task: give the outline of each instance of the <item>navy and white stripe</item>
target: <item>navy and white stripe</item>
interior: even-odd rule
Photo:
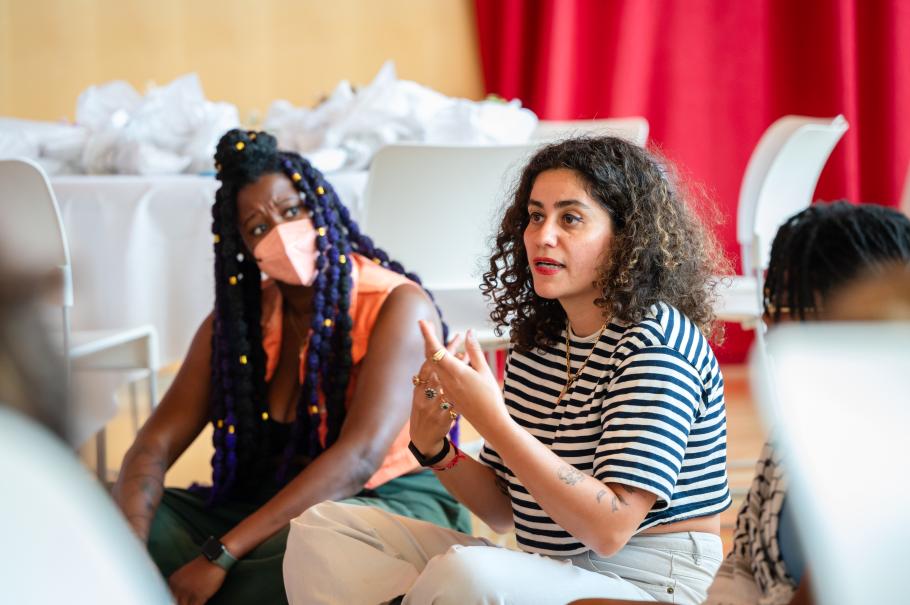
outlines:
[[[511,415],[518,423],[573,467],[606,483],[618,483],[641,488],[657,495],[657,501],[637,531],[673,521],[710,515],[725,510],[731,503],[726,474],[726,422],[722,373],[706,339],[689,319],[667,304],[654,305],[646,319],[635,325],[611,323],[598,340],[596,334],[586,340],[571,336],[571,363],[573,375],[588,357],[584,370],[562,401],[556,401],[566,381],[564,333],[559,344],[523,354],[510,350],[504,385],[505,400]],[[564,556],[582,553],[589,549],[551,520],[493,449],[485,445],[479,458],[508,483],[518,544],[525,551]]]

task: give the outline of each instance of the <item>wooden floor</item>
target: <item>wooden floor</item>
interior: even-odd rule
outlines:
[[[766,434],[753,404],[748,378],[747,368],[743,366],[726,366],[722,369],[725,380],[725,391],[728,420],[728,469],[731,491],[734,496],[733,505],[721,516],[722,526],[722,536],[726,553],[732,544],[732,531],[744,494],[751,482],[754,472],[754,464],[766,439]]]
[[[733,506],[722,515],[722,538],[726,549],[730,548],[732,529],[741,500],[741,496],[751,481],[754,463],[765,440],[765,434],[752,404],[747,372],[744,366],[729,365],[723,367],[726,389],[726,399],[728,419],[728,457],[730,464],[730,485],[735,497]],[[166,484],[174,486],[186,486],[195,481],[210,481],[211,430],[209,426],[167,473]],[[129,406],[124,405],[121,412],[108,426],[108,466],[116,471],[133,437],[132,419],[128,411]],[[498,536],[481,522],[475,518],[475,534],[487,537],[500,544],[514,545],[514,536]],[[159,374],[159,393],[163,393],[171,382],[177,367],[168,367]],[[469,442],[479,437],[469,425],[462,428],[462,442]],[[91,466],[95,466],[91,449],[86,447],[82,458]],[[148,410],[147,401],[140,404],[140,410]],[[126,398],[125,388],[122,398]]]

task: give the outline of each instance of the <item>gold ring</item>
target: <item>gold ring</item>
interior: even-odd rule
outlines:
[[[446,348],[441,348],[433,354],[431,358],[434,363],[438,363],[447,353]]]
[[[436,397],[437,393],[437,390],[431,387],[427,387],[424,391],[424,394],[426,398],[431,400]]]
[[[414,375],[412,378],[412,383],[416,388],[416,386],[420,386],[422,384],[427,384],[427,381],[420,378],[419,375]]]
[[[449,410],[449,415],[452,420],[457,420],[458,416],[458,415],[455,411],[451,410]]]
[[[449,401],[443,400],[439,405],[440,409],[444,411],[449,410],[452,406],[452,405]]]

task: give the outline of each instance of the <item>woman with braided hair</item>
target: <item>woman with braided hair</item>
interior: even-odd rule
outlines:
[[[423,360],[423,342],[412,326],[421,319],[442,335],[438,310],[416,276],[407,272],[363,235],[324,177],[298,154],[278,151],[274,137],[265,133],[231,130],[220,140],[215,157],[220,185],[213,208],[216,294],[214,310],[199,328],[176,379],[126,455],[113,495],[138,535],[148,542],[149,551],[180,603],[286,603],[281,568],[289,521],[316,503],[334,498],[381,508],[448,527],[468,528],[466,514],[429,471],[421,472],[406,445],[411,375]],[[187,490],[163,488],[164,472],[210,421],[213,427],[212,487]]]
[[[845,201],[828,203],[817,203],[789,218],[779,229],[773,242],[763,294],[765,316],[768,322],[863,319],[884,319],[888,312],[880,306],[888,301],[888,296],[865,299],[865,313],[854,301],[848,314],[841,308],[854,285],[893,272],[895,276],[910,270],[910,219],[896,210],[873,204],[854,205]],[[787,505],[787,476],[770,441],[764,447],[757,463],[755,476],[737,517],[733,546],[709,591],[707,605],[805,605],[813,602],[808,576],[808,562],[804,560],[792,513]]]

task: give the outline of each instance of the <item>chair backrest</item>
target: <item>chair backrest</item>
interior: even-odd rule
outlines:
[[[131,603],[139,605],[154,605],[174,602],[167,587],[145,550],[107,494],[67,448],[42,427],[0,404],[0,475],[4,483],[4,494],[0,508],[0,533],[3,537],[3,547],[0,551],[0,566],[4,571],[4,580],[0,590],[0,601],[7,603]]]
[[[59,291],[61,299],[55,302],[63,306],[72,306],[72,292],[69,250],[60,212],[46,174],[40,166],[28,159],[0,159],[0,210],[4,219],[0,222],[0,243],[5,257],[11,258],[15,269],[30,272],[42,272],[61,271],[62,287]]]
[[[541,120],[532,135],[532,140],[539,142],[551,141],[578,135],[612,135],[625,139],[642,147],[647,143],[649,132],[649,122],[643,117],[628,117],[624,118],[596,119],[590,120],[571,120],[561,121]]]
[[[750,363],[757,402],[772,431],[788,478],[788,503],[792,502],[801,546],[812,567],[811,579],[817,602],[835,605],[905,602],[905,549],[910,540],[910,516],[907,512],[910,484],[904,479],[910,457],[910,443],[905,434],[910,421],[910,323],[849,323],[831,324],[793,324],[771,328],[767,337],[767,355],[753,355]],[[864,485],[885,490],[885,496],[871,499],[863,495]]]
[[[737,238],[742,250],[743,273],[747,275],[767,267],[771,244],[778,229],[787,218],[810,205],[820,175],[833,149],[849,127],[842,114],[830,119],[795,116],[785,116],[773,123],[762,136],[751,156],[741,184],[737,221]]]
[[[442,146],[398,144],[381,148],[373,158],[364,198],[363,229],[375,242],[409,270],[415,272],[434,293],[449,323],[462,324],[485,313],[485,306],[478,288],[503,206],[520,170],[534,150],[534,146]]]

